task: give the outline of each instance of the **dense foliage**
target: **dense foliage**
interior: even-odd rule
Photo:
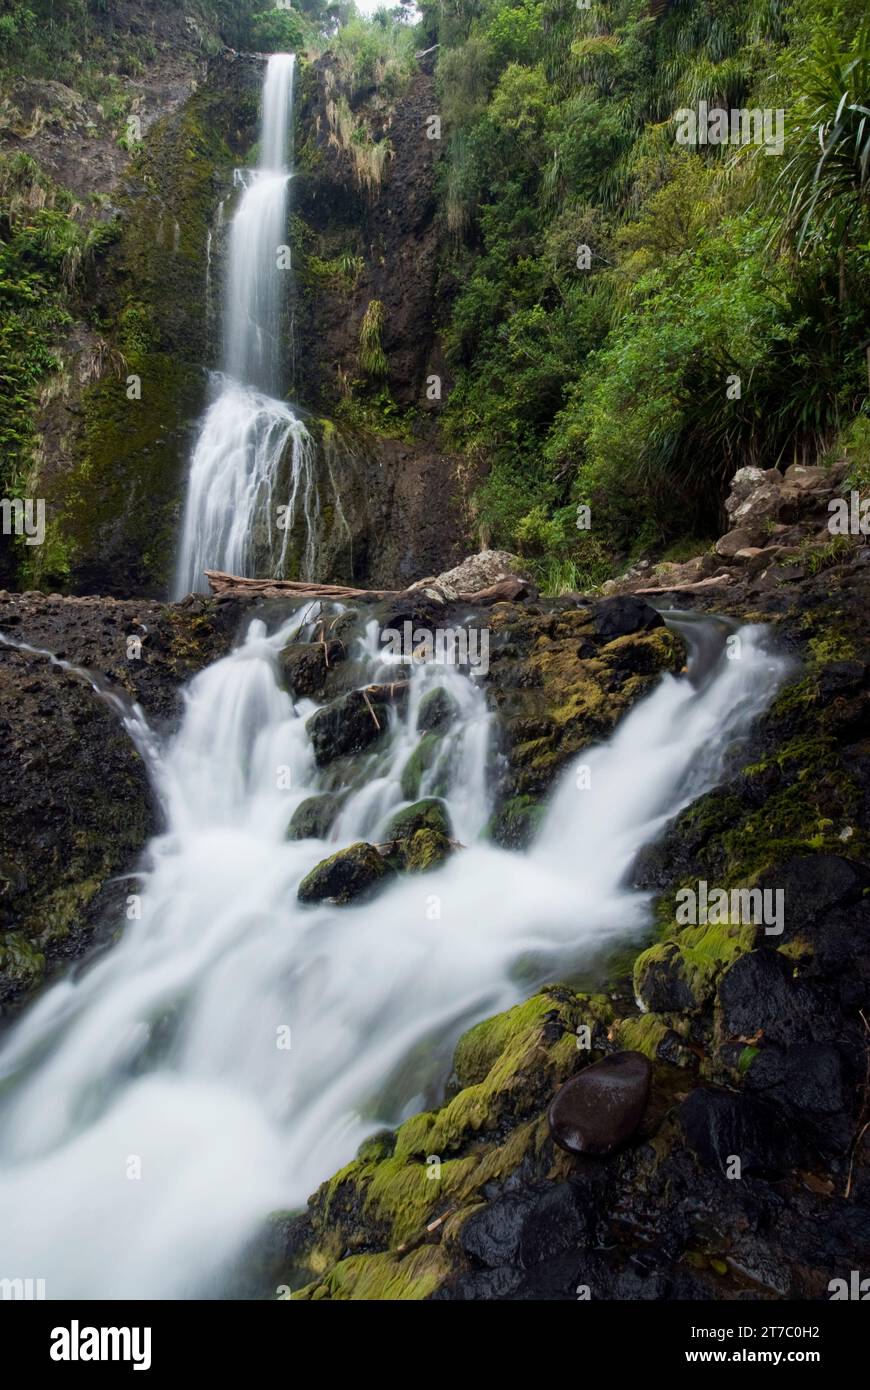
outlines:
[[[862,0],[592,0],[588,7],[569,0],[455,0],[451,4],[423,2],[423,41],[440,43],[438,75],[446,135],[440,178],[444,220],[452,241],[445,276],[459,282],[446,327],[448,357],[457,379],[445,415],[453,443],[484,455],[491,469],[481,497],[482,516],[493,540],[536,555],[554,583],[600,578],[611,558],[686,535],[717,535],[725,481],[744,463],[773,466],[822,455],[866,406],[870,249],[870,34]],[[751,143],[681,145],[675,113],[703,102],[712,107],[783,110],[782,153]],[[577,533],[577,504],[591,504],[592,529]]]

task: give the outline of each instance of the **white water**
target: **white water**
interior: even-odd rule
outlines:
[[[48,1297],[184,1297],[211,1292],[271,1209],[302,1205],[315,1186],[348,1160],[366,1134],[419,1109],[424,1088],[443,1080],[458,1031],[530,993],[529,961],[539,961],[538,979],[562,978],[603,946],[635,935],[647,921],[647,899],[622,884],[635,854],[679,807],[716,782],[725,752],[769,702],[784,666],[765,651],[759,630],[743,629],[741,660],[721,661],[700,687],[669,676],[627,717],[609,743],[582,755],[591,787],[581,791],[573,766],[561,781],[536,846],[526,854],[507,853],[477,838],[490,812],[485,773],[490,725],[482,690],[452,667],[415,669],[407,714],[393,719],[385,749],[360,761],[336,840],[376,839],[401,799],[398,783],[424,692],[445,683],[460,705],[441,768],[455,836],[467,846],[435,873],[398,879],[368,905],[299,907],[298,882],[336,843],[284,840],[294,806],[322,787],[304,722],[314,705],[290,700],[277,680],[277,655],[306,615],[300,614],[273,638],[255,621],[242,648],[201,673],[188,688],[183,723],[155,764],[168,829],[150,845],[140,920],[127,923],[120,942],[81,973],[53,986],[22,1016],[0,1051],[0,1276],[45,1278]],[[386,677],[369,629],[362,683]],[[429,1058],[431,1071],[398,1084],[399,1068],[411,1056]],[[290,1050],[277,1046],[281,1028],[290,1028]],[[141,1161],[141,1179],[127,1176],[133,1158]]]
[[[271,574],[282,574],[293,521],[302,514],[308,539],[301,563],[303,578],[312,574],[316,520],[312,441],[302,421],[279,395],[287,375],[281,331],[288,279],[288,192],[293,170],[292,125],[295,56],[280,53],[269,58],[263,92],[258,169],[235,171],[241,197],[230,227],[223,314],[223,372],[211,375],[212,402],[203,418],[191,460],[174,591],[175,597],[207,588],[203,573],[207,567],[249,576],[254,572],[255,556],[264,556]],[[288,468],[289,447],[289,493],[278,496],[278,480]],[[279,526],[278,506],[286,507]]]

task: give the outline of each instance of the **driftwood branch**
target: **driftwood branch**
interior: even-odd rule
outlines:
[[[225,594],[251,594],[268,598],[295,597],[312,599],[356,599],[365,598],[380,599],[393,596],[401,592],[392,590],[368,590],[345,586],[303,581],[246,578],[217,571],[206,570],[205,575],[212,593],[217,596]]]
[[[205,576],[214,595],[218,597],[236,597],[251,595],[268,599],[293,597],[312,600],[366,600],[377,601],[389,598],[411,598],[428,595],[442,602],[459,602],[469,604],[484,604],[502,601],[515,601],[529,595],[532,590],[528,581],[514,576],[506,576],[487,588],[470,593],[442,589],[436,579],[423,580],[404,590],[366,589],[307,581],[244,578],[217,571],[206,570]]]

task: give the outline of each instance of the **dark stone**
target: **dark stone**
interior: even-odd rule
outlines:
[[[642,1053],[627,1051],[617,1053],[589,1066],[561,1086],[551,1103],[548,1114],[550,1133],[557,1144],[570,1153],[606,1155],[626,1142],[636,1130],[646,1109],[651,1079],[651,1064]]]
[[[504,1195],[471,1215],[462,1227],[460,1241],[465,1254],[485,1267],[494,1268],[515,1262],[518,1254],[524,1221],[534,1201],[528,1190]]]
[[[390,872],[387,865],[374,847],[365,842],[358,842],[317,864],[300,883],[297,896],[301,903],[314,903],[327,900],[340,905],[369,896],[382,879]]]
[[[530,1268],[585,1244],[589,1235],[589,1225],[581,1209],[581,1190],[569,1180],[557,1183],[523,1187],[503,1194],[469,1217],[462,1229],[460,1240],[464,1252],[473,1260],[491,1269],[519,1263],[523,1268]]]
[[[306,726],[311,738],[317,764],[321,767],[336,758],[362,752],[377,742],[387,727],[388,715],[386,706],[382,702],[366,701],[361,691],[353,691],[319,710],[308,719]]]
[[[687,1145],[696,1155],[702,1165],[717,1169],[723,1176],[727,1175],[729,1162],[735,1157],[740,1160],[742,1175],[780,1173],[793,1166],[800,1157],[800,1149],[788,1127],[782,1125],[781,1117],[775,1110],[748,1096],[725,1090],[702,1087],[692,1091],[678,1109],[677,1117]]]
[[[455,698],[444,687],[431,690],[423,698],[418,709],[417,726],[418,732],[423,733],[428,732],[443,733],[458,715],[458,708]]]
[[[321,694],[330,672],[346,655],[344,642],[334,640],[325,645],[320,643],[300,643],[292,645],[283,654],[281,660],[285,682],[289,690],[297,697],[313,697]]]
[[[857,901],[870,883],[870,874],[864,866],[839,855],[817,854],[791,858],[761,876],[758,887],[784,891],[784,928],[783,939],[788,940],[814,927],[818,917],[830,909],[844,903]]]
[[[728,1038],[755,1037],[760,1031],[766,1041],[787,1044],[805,1041],[829,1041],[837,1036],[838,1026],[830,1002],[818,987],[802,979],[794,978],[794,964],[779,952],[769,949],[758,949],[740,956],[721,979],[718,989],[721,1034]]]
[[[746,1090],[787,1108],[791,1122],[812,1137],[816,1146],[826,1153],[837,1153],[847,1148],[854,1127],[850,1111],[851,1097],[840,1049],[832,1043],[801,1043],[785,1049],[776,1046],[764,1047],[748,1068],[745,1080]]]
[[[593,607],[593,622],[596,635],[605,642],[627,635],[647,631],[664,625],[664,621],[659,613],[640,598],[631,595],[610,598],[599,601]]]
[[[843,660],[829,663],[820,672],[817,684],[820,698],[826,704],[836,698],[845,698],[857,694],[865,683],[867,675],[867,667],[865,663],[857,660]]]
[[[662,954],[648,962],[643,968],[643,979],[639,991],[644,1007],[648,1012],[657,1013],[684,1012],[696,1008],[698,1004],[685,978],[682,953],[677,943],[667,942],[662,945]]]
[[[325,839],[334,821],[342,803],[342,796],[332,793],[322,793],[305,799],[296,809],[291,818],[287,833],[288,839],[297,840],[308,838]]]
[[[571,1181],[564,1181],[546,1187],[537,1197],[523,1224],[519,1249],[520,1262],[526,1270],[584,1245],[589,1237],[589,1224],[583,1212],[580,1191]]]

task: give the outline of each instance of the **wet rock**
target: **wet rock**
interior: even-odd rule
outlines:
[[[314,697],[321,694],[330,672],[346,656],[346,649],[342,641],[334,640],[327,644],[315,643],[296,643],[283,653],[281,663],[285,682],[289,690],[297,697]]]
[[[699,1087],[690,1094],[678,1109],[677,1118],[687,1144],[704,1166],[715,1168],[725,1175],[733,1159],[739,1159],[741,1175],[782,1172],[800,1160],[801,1152],[788,1128],[783,1127],[776,1111],[747,1096],[711,1087]]]
[[[369,896],[390,871],[385,862],[373,846],[365,842],[358,842],[317,864],[300,883],[297,896],[300,902],[309,903],[328,901],[341,905]]]
[[[443,688],[438,688],[426,694],[420,704],[417,721],[418,731],[422,733],[430,732],[443,733],[458,715],[458,707],[456,701],[449,691]]]
[[[507,849],[525,849],[530,845],[538,828],[544,819],[546,808],[542,803],[529,796],[520,795],[511,799],[499,808],[491,818],[488,827],[488,833],[493,842]]]
[[[648,631],[664,625],[661,615],[641,599],[630,595],[606,599],[596,604],[593,610],[593,619],[595,635],[605,642],[631,634]]]
[[[322,767],[336,758],[365,751],[380,739],[387,727],[388,719],[387,706],[382,702],[366,700],[361,691],[353,691],[319,710],[307,720],[306,726],[311,738],[317,764]]]
[[[435,762],[441,746],[440,737],[434,733],[428,733],[422,738],[402,769],[400,780],[400,788],[404,799],[412,801],[419,796],[423,776]]]
[[[322,839],[326,838],[342,804],[342,797],[333,793],[324,793],[306,799],[294,811],[287,832],[288,839],[297,840],[309,838]]]
[[[588,1224],[581,1207],[581,1193],[571,1181],[523,1188],[506,1193],[471,1215],[462,1228],[461,1243],[464,1252],[474,1261],[491,1269],[517,1264],[524,1268],[530,1268],[584,1244],[588,1238]]]
[[[426,798],[396,813],[389,823],[384,838],[388,840],[397,840],[410,839],[417,831],[424,829],[438,832],[449,838],[451,831],[448,813],[444,802],[435,798]]]
[[[651,1068],[648,1059],[638,1052],[620,1052],[591,1065],[563,1085],[552,1100],[548,1114],[550,1133],[557,1144],[570,1153],[605,1155],[627,1142],[638,1127],[645,1111],[650,1090]]]
[[[786,1044],[805,1041],[828,1041],[836,1036],[838,1025],[829,1001],[818,987],[796,976],[793,962],[775,950],[759,949],[741,955],[723,976],[718,987],[719,1027],[724,1038],[747,1038],[762,1034],[767,1041]]]
[[[864,662],[855,660],[842,660],[829,663],[821,670],[817,684],[818,694],[821,701],[826,704],[837,698],[848,698],[857,694],[866,683],[868,668]]]
[[[408,840],[402,843],[401,867],[408,872],[423,872],[437,867],[449,857],[453,848],[450,840],[438,831],[427,829],[420,829]]]
[[[793,857],[765,873],[759,881],[759,888],[783,892],[783,927],[782,940],[790,940],[796,935],[812,930],[818,918],[829,909],[846,903],[859,901],[870,884],[870,874],[864,866],[842,856],[830,854],[814,854]]]
[[[747,1091],[761,1095],[768,1100],[787,1107],[790,1113],[790,1122],[812,1130],[816,1145],[824,1150],[841,1152],[847,1145],[853,1129],[849,1112],[850,1094],[839,1049],[834,1043],[809,1043],[784,1049],[776,1046],[764,1047],[748,1068],[745,1083]]]
[[[677,942],[670,941],[662,943],[639,957],[635,967],[635,993],[648,1013],[668,1013],[694,1009],[698,1002],[683,970],[683,955]]]

